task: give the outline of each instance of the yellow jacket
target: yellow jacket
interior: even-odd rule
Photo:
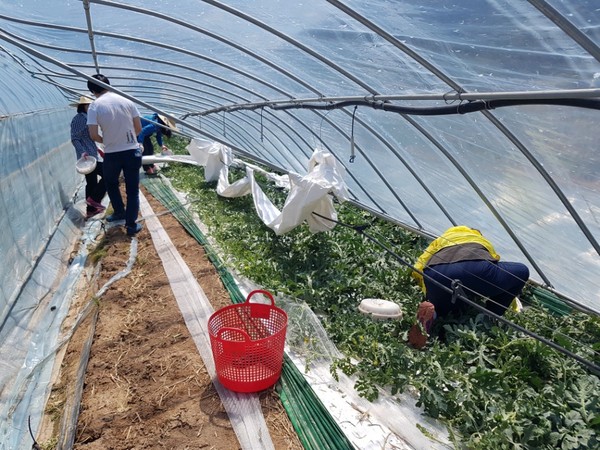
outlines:
[[[421,272],[423,271],[431,257],[437,252],[442,249],[450,246],[468,243],[476,243],[480,244],[486,248],[494,259],[500,260],[500,255],[497,254],[491,242],[484,238],[478,230],[470,228],[466,226],[456,226],[448,229],[439,237],[432,242],[430,244],[418,259],[414,267]],[[420,272],[413,271],[412,276],[416,279],[424,293],[426,292],[424,281]]]

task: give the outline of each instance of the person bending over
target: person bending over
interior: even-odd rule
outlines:
[[[472,293],[486,298],[485,308],[498,315],[502,315],[522,290],[529,278],[529,268],[522,263],[501,261],[492,244],[478,230],[464,226],[456,226],[450,228],[432,242],[418,259],[415,268],[424,274],[414,271],[413,276],[419,283],[426,299],[420,303],[417,313],[417,322],[410,328],[408,338],[409,344],[418,349],[424,347],[434,321],[438,317],[443,317],[450,313],[462,311],[469,305],[457,297],[453,303],[453,283],[456,279],[463,288],[465,296]]]
[[[154,145],[151,138],[154,134],[157,144],[162,150],[162,152],[168,152],[169,150],[167,146],[163,142],[163,136],[170,138],[172,135],[172,130],[175,130],[176,128],[172,121],[165,116],[154,113],[154,114],[142,117],[141,120],[142,130],[137,137],[137,141],[143,145],[143,156],[154,155]],[[156,168],[154,164],[144,164],[143,169],[147,175],[152,175],[156,173]]]

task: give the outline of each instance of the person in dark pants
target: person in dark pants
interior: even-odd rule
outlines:
[[[106,189],[103,177],[103,163],[96,144],[90,136],[87,124],[87,114],[88,108],[93,100],[82,95],[77,103],[71,103],[71,106],[77,107],[77,113],[73,118],[70,125],[71,137],[71,141],[75,149],[77,159],[89,156],[93,156],[97,161],[96,168],[90,173],[85,175],[86,183],[85,187],[86,207],[86,218],[88,219],[104,211],[105,207],[101,203],[106,193]]]
[[[456,226],[449,229],[431,243],[419,258],[414,267],[425,275],[413,271],[413,277],[417,279],[427,299],[418,306],[417,321],[409,331],[409,343],[416,348],[421,348],[425,345],[434,320],[439,317],[465,310],[468,304],[458,298],[453,302],[453,293],[457,287],[455,282],[459,283],[465,296],[471,300],[472,294],[486,298],[485,308],[497,315],[502,315],[520,293],[529,278],[529,269],[522,263],[501,261],[493,246],[478,230],[463,226]]]
[[[96,96],[96,100],[92,103],[88,110],[87,124],[92,139],[104,144],[104,177],[107,190],[114,212],[105,219],[109,222],[125,220],[127,234],[132,236],[141,231],[142,225],[136,221],[139,213],[139,175],[142,159],[142,153],[136,138],[142,129],[140,115],[135,104],[127,99],[90,80],[87,84],[90,91]],[[124,176],[127,202],[125,207],[119,188],[119,176],[122,170]],[[99,73],[91,77],[109,86],[109,79]]]
[[[158,146],[161,147],[162,152],[168,152],[169,150],[167,146],[163,143],[163,136],[170,138],[172,135],[172,130],[176,129],[175,125],[165,116],[154,113],[154,114],[141,117],[142,131],[137,137],[138,142],[143,144],[143,156],[154,155],[154,145],[151,138],[154,134]],[[156,168],[154,164],[146,164],[142,166],[147,175],[152,175],[156,173]]]

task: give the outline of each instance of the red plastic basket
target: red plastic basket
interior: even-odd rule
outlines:
[[[208,326],[212,351],[218,378],[224,387],[237,392],[257,392],[271,387],[279,378],[281,373],[288,317],[282,309],[275,307],[272,294],[263,290],[255,290],[248,294],[245,303],[226,306],[213,313],[209,319]],[[250,298],[259,292],[270,298],[272,304],[250,303]]]

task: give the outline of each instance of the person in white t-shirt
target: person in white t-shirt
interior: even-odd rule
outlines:
[[[89,90],[95,95],[96,99],[89,107],[88,112],[87,123],[90,135],[94,141],[104,144],[104,178],[108,194],[114,211],[112,215],[105,217],[108,222],[124,220],[128,235],[132,236],[141,231],[142,225],[137,220],[139,209],[139,176],[142,160],[142,153],[137,142],[136,136],[141,132],[141,119],[136,105],[131,101],[90,80],[87,84]],[[127,202],[125,206],[119,188],[119,176],[122,170],[124,176]],[[92,78],[110,86],[108,78],[100,74],[95,74]]]

